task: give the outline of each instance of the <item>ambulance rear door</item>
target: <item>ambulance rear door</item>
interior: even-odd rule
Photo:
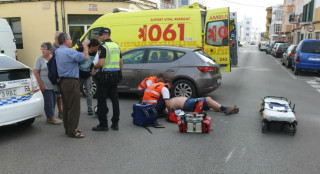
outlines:
[[[217,9],[207,10],[205,25],[204,37],[205,39],[204,47],[204,51],[210,55],[220,66],[220,71],[223,72],[229,72],[231,71],[230,60],[229,35],[229,8],[227,7],[225,8],[221,8]]]

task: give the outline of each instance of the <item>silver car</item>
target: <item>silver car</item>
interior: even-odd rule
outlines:
[[[221,84],[221,75],[218,64],[213,61],[206,53],[199,49],[169,46],[146,46],[132,49],[122,53],[123,63],[123,67],[122,74],[123,78],[118,87],[118,92],[138,92],[138,86],[144,78],[151,76],[155,76],[162,73],[166,79],[170,79],[173,83],[171,90],[171,96],[180,96],[193,97],[202,96],[207,93],[209,93],[218,88]],[[94,84],[92,91],[95,98],[96,94],[96,85]],[[93,83],[96,82],[94,78]],[[85,90],[83,90],[85,95]]]
[[[132,49],[127,51],[122,54],[124,66],[123,67],[123,79],[118,86],[119,92],[137,92],[138,86],[143,79],[149,76],[154,76],[162,73],[166,79],[170,79],[173,83],[171,91],[172,96],[179,96],[194,97],[201,96],[218,88],[221,84],[221,74],[219,70],[219,65],[212,60],[209,56],[199,49],[195,49],[169,46],[148,46]]]

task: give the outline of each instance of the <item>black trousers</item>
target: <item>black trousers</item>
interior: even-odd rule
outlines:
[[[164,117],[166,116],[163,114],[163,112],[166,108],[166,105],[164,100],[162,96],[157,100],[157,102],[155,106],[156,110],[158,114],[158,116],[159,118]]]
[[[113,115],[111,120],[113,124],[118,124],[119,120],[120,113],[118,91],[117,92],[118,83],[114,81],[110,80],[103,79],[99,78],[98,81],[97,93],[98,95],[97,99],[98,103],[98,110],[97,110],[99,122],[100,122],[100,126],[104,127],[109,125],[108,124],[107,115],[109,111],[109,109],[107,105],[107,100],[108,96],[111,99],[113,111]]]

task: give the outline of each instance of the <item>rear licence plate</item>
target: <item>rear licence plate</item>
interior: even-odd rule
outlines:
[[[0,99],[3,99],[13,97],[17,95],[17,90],[15,89],[7,89],[5,90],[1,90],[0,93]]]
[[[310,60],[320,61],[320,58],[313,57],[309,57],[309,61]]]

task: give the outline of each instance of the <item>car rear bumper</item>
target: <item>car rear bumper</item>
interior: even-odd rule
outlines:
[[[0,106],[0,126],[8,125],[16,123],[32,118],[40,116],[44,113],[44,102],[43,97],[41,92],[36,92],[29,100],[22,102],[16,103]]]
[[[205,94],[209,93],[213,91],[221,86],[221,82],[222,78],[220,73],[219,75],[216,75],[213,79],[212,77],[208,78],[205,78],[197,79],[196,84],[197,82],[197,88],[198,96],[203,96]]]
[[[309,63],[296,63],[296,68],[304,70],[320,70],[320,62],[319,64]]]

